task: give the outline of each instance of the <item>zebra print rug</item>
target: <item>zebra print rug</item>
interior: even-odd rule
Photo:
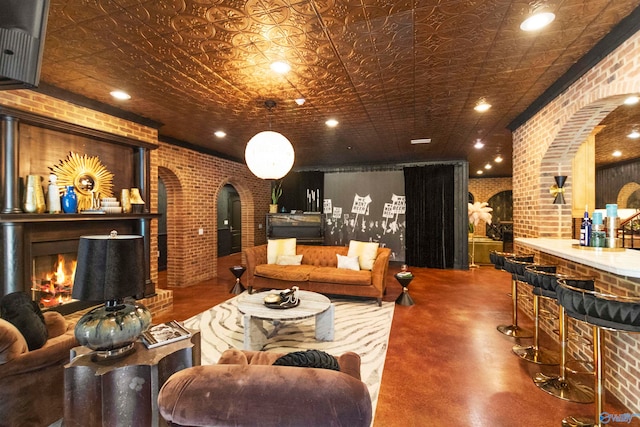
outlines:
[[[283,353],[311,349],[318,349],[334,355],[338,355],[350,350],[361,355],[361,372],[362,380],[368,387],[372,400],[374,415],[377,402],[395,304],[391,302],[383,302],[380,308],[375,300],[367,300],[330,297],[335,307],[335,330],[334,341],[328,342],[316,341],[314,335],[315,318],[286,322],[280,325],[276,335],[268,339],[262,350]],[[237,301],[241,294],[189,319],[184,322],[185,327],[201,331],[202,353],[202,365],[215,364],[222,353],[229,348],[243,349],[244,330],[241,316],[237,310]]]

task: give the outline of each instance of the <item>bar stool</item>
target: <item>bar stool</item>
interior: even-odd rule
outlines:
[[[510,257],[516,256],[516,253],[506,252],[502,252],[494,250],[491,250],[489,253],[490,262],[493,264],[495,269],[502,270],[504,271],[504,259]]]
[[[504,259],[504,270],[512,274],[512,325],[500,325],[497,327],[498,331],[506,335],[517,338],[528,338],[533,336],[532,332],[518,326],[518,302],[517,283],[524,280],[524,268],[528,265],[533,264],[534,255],[523,255],[505,258]]]
[[[605,362],[603,357],[604,341],[604,331],[622,331],[636,333],[640,332],[640,297],[629,297],[613,295],[579,288],[569,285],[565,279],[559,279],[557,289],[558,301],[565,309],[568,315],[593,326],[593,344],[595,375],[595,418],[571,416],[564,418],[561,425],[569,427],[580,427],[591,426],[600,427],[604,425],[599,418],[604,410],[605,391],[604,386],[604,366]]]
[[[543,289],[543,282],[544,274],[556,273],[556,265],[547,265],[533,264],[525,267],[524,274],[524,282],[532,286],[534,327],[532,345],[526,346],[520,345],[516,345],[511,349],[515,354],[524,360],[538,364],[547,365],[558,365],[558,353],[539,346],[540,299],[541,298],[557,300],[555,290]]]
[[[567,313],[564,306],[558,301],[560,366],[559,367],[559,375],[555,376],[549,376],[542,373],[535,373],[533,380],[536,386],[542,390],[555,397],[568,401],[579,403],[590,403],[594,401],[594,392],[592,388],[572,378],[568,377],[567,372],[568,325]],[[552,291],[558,299],[557,289],[559,280],[564,280],[565,283],[576,288],[588,290],[593,290],[595,281],[591,278],[570,278],[565,275],[539,272],[538,275],[543,287],[550,295]]]

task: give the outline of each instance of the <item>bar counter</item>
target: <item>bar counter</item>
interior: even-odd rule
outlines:
[[[603,248],[577,248],[572,245],[579,245],[578,240],[566,239],[540,238],[515,238],[516,244],[543,252],[603,271],[631,278],[640,278],[640,251],[631,249],[609,251]]]

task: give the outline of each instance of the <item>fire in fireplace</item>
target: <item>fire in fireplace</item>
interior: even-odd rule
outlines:
[[[74,252],[65,253],[44,255],[33,257],[32,289],[31,287],[32,299],[38,303],[41,308],[49,308],[59,306],[73,301],[71,297],[76,266],[76,258],[77,254]]]

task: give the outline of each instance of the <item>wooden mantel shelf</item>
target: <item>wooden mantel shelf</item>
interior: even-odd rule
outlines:
[[[148,213],[134,214],[129,214],[0,214],[0,223],[35,223],[58,222],[100,221],[117,221],[143,219],[148,219],[159,218],[162,214],[154,213]]]
[[[573,246],[579,241],[570,239],[536,238],[516,238],[514,243],[527,247],[581,264],[618,275],[634,278],[640,278],[640,251],[631,249],[627,249],[619,252],[610,252],[599,250],[590,251],[576,248]]]

